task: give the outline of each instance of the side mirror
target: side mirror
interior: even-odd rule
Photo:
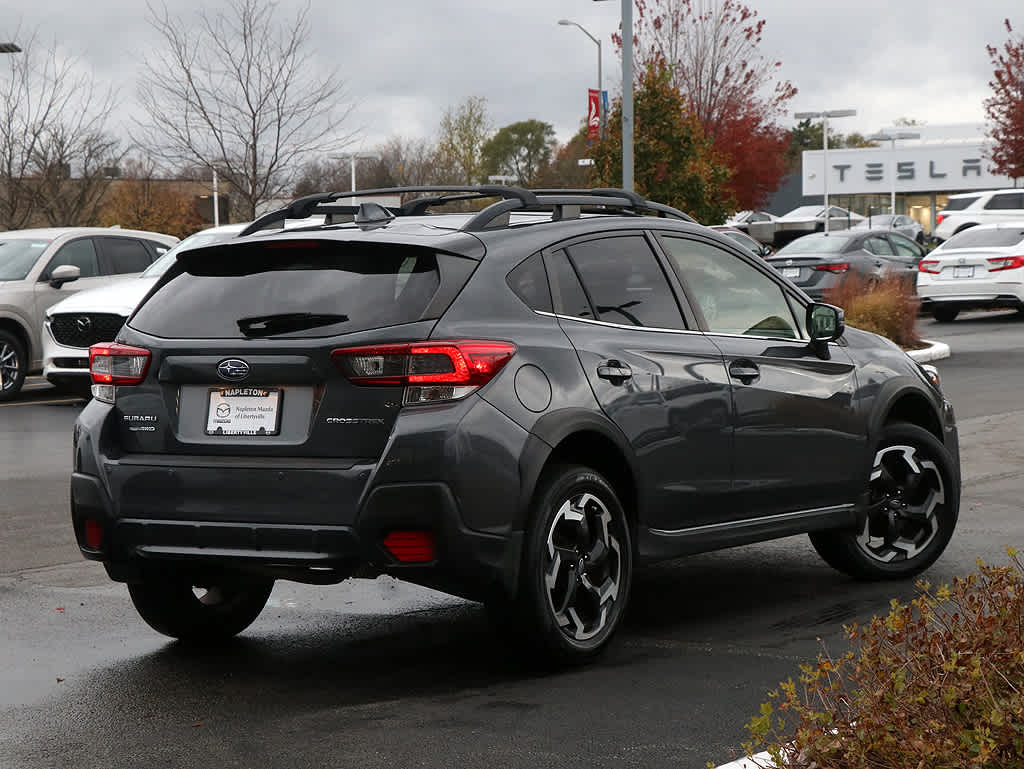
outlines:
[[[760,250],[760,256],[765,257],[770,256],[775,250],[769,245],[763,244]]]
[[[844,311],[838,307],[820,303],[813,303],[807,306],[806,317],[806,329],[812,343],[818,345],[825,345],[829,342],[839,339],[845,331]]]
[[[78,266],[65,264],[59,266],[54,269],[50,276],[49,282],[52,287],[56,289],[61,288],[64,284],[78,280],[81,276],[81,270]]]

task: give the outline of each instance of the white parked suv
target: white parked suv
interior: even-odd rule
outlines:
[[[13,399],[20,390],[27,374],[40,372],[42,368],[41,330],[45,311],[52,305],[81,290],[103,286],[123,278],[139,274],[178,241],[176,237],[152,232],[106,228],[73,227],[23,230],[0,232],[0,401]]]
[[[165,253],[138,277],[93,290],[78,293],[54,305],[47,310],[42,337],[43,342],[44,374],[49,381],[60,389],[78,395],[88,396],[90,392],[89,347],[94,344],[113,341],[126,320],[138,304],[173,262],[177,253],[235,235],[249,223],[237,223],[204,230],[185,238]]]
[[[978,225],[955,235],[925,256],[918,264],[917,287],[923,310],[928,311],[940,322],[951,322],[961,310],[976,308],[1014,308],[1024,312],[1024,215],[1018,221]]]
[[[1003,189],[959,194],[950,196],[945,207],[937,213],[935,230],[932,234],[937,240],[944,241],[956,234],[977,225],[999,222],[1024,221],[1024,189]]]

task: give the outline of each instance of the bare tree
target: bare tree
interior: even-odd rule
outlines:
[[[440,124],[437,160],[437,168],[443,176],[441,183],[474,184],[481,182],[484,175],[482,149],[491,132],[491,122],[487,112],[486,98],[474,95],[458,106],[446,109]]]
[[[0,229],[19,229],[43,219],[51,225],[75,225],[96,223],[99,202],[110,183],[105,169],[116,164],[120,157],[119,142],[107,132],[106,125],[114,106],[113,92],[98,86],[91,74],[82,70],[77,59],[61,55],[55,45],[44,45],[37,31],[21,36],[23,53],[5,56],[9,76],[0,81]]]
[[[308,49],[309,35],[308,4],[287,23],[282,21],[274,0],[228,0],[226,11],[199,12],[195,24],[189,26],[181,16],[172,16],[165,6],[149,5],[149,21],[164,43],[163,49],[145,60],[139,86],[139,99],[148,120],[137,125],[137,142],[162,159],[178,167],[192,164],[215,168],[241,201],[241,216],[252,219],[262,203],[290,195],[303,162],[343,147],[352,138],[341,131],[351,107],[344,101],[344,88],[335,70],[324,73],[312,63]]]

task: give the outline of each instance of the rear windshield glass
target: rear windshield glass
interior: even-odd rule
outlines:
[[[807,235],[799,238],[786,245],[775,254],[779,255],[818,253],[838,253],[847,245],[849,238],[841,235],[820,233]]]
[[[969,205],[978,200],[978,196],[969,196],[971,197],[955,198],[950,198],[942,210],[947,211],[957,211],[966,209]]]
[[[169,250],[165,252],[144,271],[140,277],[154,278],[162,276],[175,261],[177,254],[187,249],[200,247],[219,241],[228,239],[237,235],[237,231],[227,232],[221,232],[200,231],[178,242]]]
[[[953,236],[943,244],[942,251],[953,249],[985,247],[1004,247],[1016,245],[1024,239],[1024,227],[1013,227],[1011,228],[985,229],[971,228]]]
[[[33,239],[19,239],[15,238],[4,240],[0,235],[0,281],[24,279],[28,274],[50,242],[49,240]]]
[[[129,324],[135,329],[158,336],[172,338],[303,338],[329,336],[418,321],[440,285],[435,253],[422,248],[375,244],[371,246],[317,241],[277,241],[252,245],[214,246],[179,252],[176,264],[167,271],[157,291],[137,311]]]

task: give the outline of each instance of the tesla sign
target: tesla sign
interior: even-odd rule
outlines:
[[[953,145],[928,145],[897,148],[893,151],[888,147],[830,150],[828,154],[828,186],[830,194],[853,194],[888,193],[894,185],[897,192],[937,192],[1008,187],[1013,185],[1012,179],[991,173],[984,146],[980,143],[962,143]],[[819,151],[803,152],[803,192],[805,196],[823,194],[823,153]]]

